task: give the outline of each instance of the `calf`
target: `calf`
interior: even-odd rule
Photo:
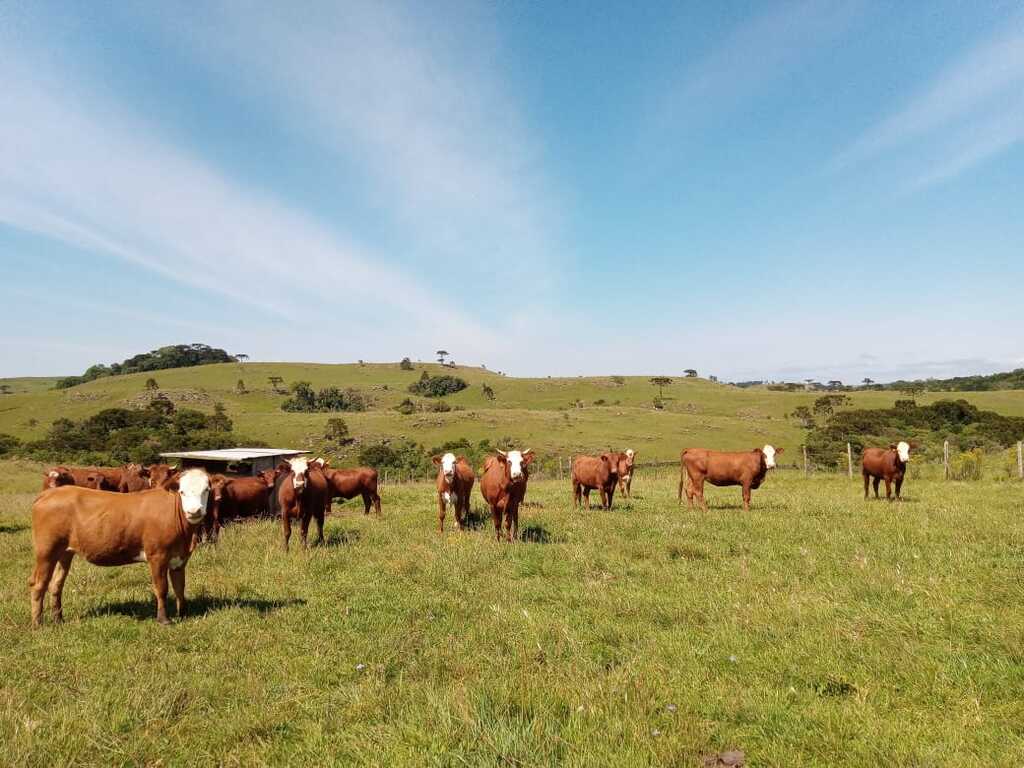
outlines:
[[[206,524],[206,535],[209,540],[216,542],[219,538],[222,522],[236,518],[266,515],[269,508],[270,495],[274,488],[277,474],[273,469],[255,476],[237,477],[221,475],[211,475],[211,502]]]
[[[579,508],[582,494],[585,501],[586,509],[590,509],[589,493],[594,489],[599,490],[602,508],[610,510],[618,476],[618,463],[617,454],[604,453],[599,456],[578,456],[573,459],[571,478],[574,508]]]
[[[692,508],[695,496],[706,513],[707,507],[703,492],[704,481],[719,487],[741,485],[744,511],[749,511],[751,490],[759,488],[769,470],[776,467],[776,456],[783,453],[783,449],[766,446],[746,452],[721,452],[700,448],[686,449],[681,454],[681,475],[679,485],[679,502],[685,489],[688,507]],[[687,478],[691,481],[688,488],[685,482]]]
[[[150,481],[152,487],[161,487],[167,483],[174,475],[178,470],[178,465],[158,464],[154,464],[147,467],[149,473]]]
[[[879,482],[884,479],[886,488],[886,496],[888,500],[892,501],[892,484],[895,483],[895,496],[897,500],[901,500],[901,491],[911,447],[907,442],[902,441],[890,445],[888,449],[876,448],[865,448],[862,455],[862,471],[864,483],[864,498],[868,498],[869,481],[873,481],[873,485],[875,497],[879,499]]]
[[[631,498],[631,482],[633,477],[636,452],[632,449],[627,449],[625,452],[614,454],[617,458],[619,491],[627,498]]]
[[[304,458],[287,459],[287,472],[278,487],[278,499],[281,511],[284,538],[283,547],[288,550],[291,531],[291,519],[296,518],[301,520],[301,536],[304,549],[308,547],[308,532],[310,520],[316,518],[318,530],[317,544],[324,541],[323,533],[328,485],[321,465],[312,463]]]
[[[114,494],[72,486],[59,487],[42,493],[34,503],[32,511],[32,533],[35,556],[35,566],[30,582],[33,626],[38,626],[42,623],[44,595],[49,588],[54,622],[62,621],[62,590],[75,554],[81,554],[88,562],[103,566],[117,566],[140,562],[148,562],[157,604],[157,622],[169,624],[166,607],[168,573],[174,590],[178,616],[185,615],[184,569],[193,549],[193,538],[205,517],[209,491],[209,477],[202,469],[190,469],[164,487],[127,495]]]
[[[148,468],[134,463],[130,463],[123,468],[120,484],[118,490],[123,493],[136,492],[149,489],[151,487],[150,482],[150,472]]]
[[[506,534],[509,543],[518,537],[518,513],[519,507],[526,493],[528,478],[528,467],[534,458],[533,452],[528,449],[524,451],[497,451],[497,455],[488,457],[485,462],[484,471],[480,483],[481,492],[491,511],[497,540],[502,541],[501,525],[504,514]]]
[[[335,497],[347,500],[361,495],[364,505],[364,514],[369,514],[371,506],[377,515],[381,515],[381,502],[378,490],[378,471],[368,467],[360,467],[352,469],[329,469],[328,462],[322,459],[317,459],[312,463],[320,466],[328,484],[326,506],[328,512],[331,503]]]
[[[475,481],[475,473],[463,455],[458,457],[449,452],[441,456],[433,456],[433,463],[438,466],[437,484],[439,516],[439,529],[442,533],[446,511],[449,504],[454,506],[457,529],[462,530],[470,510],[470,499],[472,487]]]

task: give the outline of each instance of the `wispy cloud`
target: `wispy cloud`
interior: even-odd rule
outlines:
[[[952,178],[1006,149],[1024,138],[1021,118],[1024,108],[1024,15],[1017,15],[993,36],[958,58],[905,106],[868,129],[833,160],[833,170],[842,170],[886,152],[903,148],[922,138],[938,138],[942,145],[941,154],[930,169],[911,182],[910,188],[921,188]]]

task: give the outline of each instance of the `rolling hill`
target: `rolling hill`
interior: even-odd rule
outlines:
[[[55,418],[81,419],[109,407],[129,407],[146,403],[145,381],[152,376],[175,405],[211,411],[215,402],[223,402],[238,434],[275,444],[322,449],[326,422],[334,414],[286,413],[280,407],[287,395],[274,392],[268,377],[280,376],[285,382],[310,381],[314,388],[333,386],[354,388],[371,397],[374,406],[366,412],[342,414],[358,444],[389,438],[407,438],[429,447],[462,437],[472,440],[511,438],[517,443],[550,455],[566,455],[611,446],[633,446],[644,461],[674,459],[683,446],[701,444],[741,450],[768,442],[790,448],[789,460],[794,460],[805,431],[786,415],[801,405],[810,405],[819,394],[808,392],[779,392],[760,387],[742,389],[697,378],[674,379],[664,390],[665,409],[656,411],[651,403],[659,390],[643,377],[513,378],[477,368],[447,369],[435,364],[417,364],[412,372],[401,370],[398,364],[227,363],[103,378],[68,389],[53,390],[54,379],[5,379],[13,392],[0,398],[0,430],[25,440],[42,437]],[[409,396],[407,389],[425,370],[432,375],[452,373],[468,381],[469,388],[444,399],[457,410],[400,415],[393,407]],[[916,397],[921,405],[955,396],[1006,415],[1024,416],[1024,391],[1005,390],[992,392],[928,393]],[[855,407],[888,407],[902,395],[891,392],[851,392]],[[495,392],[493,401],[483,395],[484,382]],[[239,379],[244,382],[247,394],[237,392]]]

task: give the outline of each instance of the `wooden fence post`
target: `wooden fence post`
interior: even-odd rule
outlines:
[[[1024,441],[1018,441],[1017,446],[1017,452],[1018,478],[1024,480]]]
[[[852,445],[848,441],[847,445],[848,463],[848,475],[849,479],[853,479],[853,472],[852,449]]]
[[[944,479],[945,480],[949,480],[949,441],[945,439],[943,446]]]
[[[804,469],[805,475],[809,475],[808,455],[807,448],[805,444],[803,447],[803,453]]]

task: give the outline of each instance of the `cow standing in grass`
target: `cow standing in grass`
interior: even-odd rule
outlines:
[[[327,482],[326,512],[330,512],[330,505],[334,498],[340,498],[346,501],[360,495],[364,503],[364,514],[369,514],[372,507],[377,515],[381,515],[381,502],[378,488],[379,478],[377,470],[369,467],[360,467],[349,469],[331,469],[327,460],[319,458],[311,463],[319,466]]]
[[[627,449],[625,452],[610,454],[615,456],[618,472],[618,481],[620,493],[627,498],[631,498],[631,484],[633,476],[636,452],[632,449]]]
[[[32,535],[36,566],[30,579],[32,622],[35,627],[42,623],[44,596],[49,589],[54,622],[62,621],[62,590],[75,555],[80,554],[91,563],[102,566],[117,566],[145,562],[149,565],[157,607],[157,621],[167,625],[166,597],[169,576],[175,595],[178,617],[184,616],[185,607],[185,567],[193,550],[193,539],[205,519],[210,485],[207,473],[200,469],[190,469],[163,487],[131,494],[116,494],[73,486],[64,486],[43,492],[32,507]]]
[[[502,541],[502,518],[504,517],[507,541],[511,542],[518,538],[518,511],[526,493],[528,478],[528,467],[535,457],[530,449],[523,451],[497,451],[497,455],[488,457],[485,462],[483,475],[480,482],[481,493],[491,510],[497,540]]]
[[[291,533],[291,522],[293,518],[300,520],[300,530],[303,548],[308,548],[308,532],[310,521],[316,519],[318,532],[317,543],[323,543],[324,539],[323,533],[328,485],[321,466],[310,462],[304,458],[288,459],[281,469],[287,468],[285,476],[278,487],[278,499],[281,512],[284,538],[283,547],[287,552]]]
[[[679,502],[685,490],[689,509],[695,497],[706,513],[707,507],[703,492],[705,481],[716,486],[741,486],[744,511],[749,511],[752,489],[759,488],[769,470],[776,467],[776,456],[783,453],[783,449],[767,445],[763,447],[744,452],[722,452],[699,448],[686,449],[681,454],[681,473],[679,485]]]
[[[252,477],[235,477],[223,475],[211,475],[211,496],[210,512],[207,517],[205,532],[209,540],[215,542],[219,539],[219,535],[223,522],[242,517],[266,515],[269,508],[270,496],[274,488],[278,472],[274,470],[269,470]]]
[[[450,452],[440,456],[433,456],[433,463],[439,467],[436,483],[438,495],[439,529],[442,534],[446,511],[449,504],[454,507],[457,529],[462,530],[470,510],[470,497],[475,478],[474,470],[463,456],[457,457]]]
[[[589,493],[596,488],[600,494],[602,508],[610,510],[618,477],[618,465],[617,454],[604,453],[599,456],[590,456],[584,455],[575,457],[572,464],[571,475],[574,509],[581,505],[581,496],[584,501],[586,509],[590,509]]]
[[[879,499],[879,485],[881,480],[885,481],[887,500],[892,501],[892,485],[895,484],[895,496],[897,500],[901,500],[901,490],[910,454],[911,445],[904,441],[892,444],[887,449],[877,448],[865,448],[862,455],[862,471],[864,483],[864,496],[866,500],[869,496],[869,482],[873,482],[875,498]]]

